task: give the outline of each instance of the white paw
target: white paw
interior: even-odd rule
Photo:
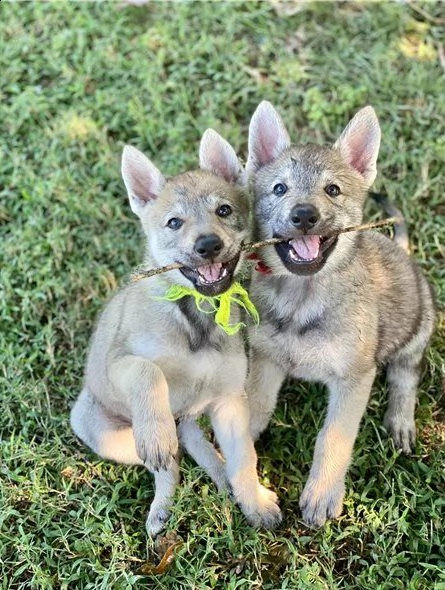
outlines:
[[[151,537],[155,537],[164,528],[167,521],[170,515],[169,511],[164,508],[155,507],[152,503],[146,522],[146,526],[147,534]]]
[[[409,419],[400,414],[396,414],[387,411],[384,417],[384,426],[391,436],[394,442],[395,447],[403,451],[404,453],[408,454],[415,448],[416,430],[414,419]]]
[[[153,426],[147,426],[143,432],[135,432],[135,436],[137,452],[142,461],[149,471],[154,472],[168,469],[171,462],[176,456],[178,449],[178,441],[176,427],[174,420],[172,416],[168,416],[163,420],[158,420],[154,422]]]
[[[270,529],[275,527],[282,521],[282,515],[278,503],[277,495],[273,491],[269,490],[263,486],[259,485],[256,501],[255,503],[241,504],[243,512],[251,525],[258,528],[262,527],[263,528]]]
[[[299,504],[302,512],[303,519],[307,525],[314,527],[320,527],[324,525],[327,519],[336,518],[341,515],[345,490],[343,480],[329,487],[325,486],[315,478],[309,476],[308,480],[301,496]]]

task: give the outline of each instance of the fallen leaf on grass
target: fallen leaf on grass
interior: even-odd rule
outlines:
[[[74,474],[74,470],[71,466],[67,466],[62,469],[61,472],[60,472],[63,477],[67,479],[72,479]]]
[[[175,558],[176,549],[183,545],[183,540],[174,533],[167,533],[165,536],[156,538],[156,543],[157,553],[163,553],[158,565],[148,561],[142,564],[138,569],[138,573],[144,575],[162,575],[169,569]]]

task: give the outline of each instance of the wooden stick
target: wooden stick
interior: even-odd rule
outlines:
[[[396,217],[392,217],[384,220],[363,224],[356,226],[351,226],[338,231],[330,235],[337,235],[350,232],[357,231],[361,231],[365,230],[393,225],[404,222],[402,218]]]
[[[325,237],[330,237],[346,233],[384,227],[401,223],[403,220],[397,217],[392,217],[384,220],[348,227],[328,235]],[[167,272],[171,270],[182,268],[183,265],[177,263],[173,263],[168,265],[154,269],[146,270],[141,269],[132,274],[130,278],[133,282]],[[286,241],[280,238],[271,238],[266,240],[257,242],[250,242],[246,243],[241,246],[241,251],[253,251],[257,249]]]
[[[149,270],[140,269],[135,271],[130,278],[133,282],[140,280],[144,278],[147,278],[173,270],[178,269],[183,267],[183,265],[178,263],[173,263],[168,265],[161,267]]]

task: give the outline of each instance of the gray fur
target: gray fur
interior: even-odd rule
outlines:
[[[254,526],[273,527],[281,518],[275,494],[260,485],[256,470],[256,456],[249,430],[248,404],[244,389],[247,370],[247,360],[241,335],[229,336],[213,323],[213,315],[197,312],[190,298],[172,302],[161,299],[170,285],[179,284],[190,288],[193,284],[178,269],[169,273],[127,285],[115,295],[104,309],[92,338],[87,364],[83,389],[71,412],[72,429],[88,446],[102,457],[124,463],[143,465],[155,474],[155,494],[146,523],[148,534],[155,535],[162,529],[168,516],[174,490],[179,480],[178,441],[203,466],[220,489],[230,486],[245,515]],[[176,262],[195,268],[207,263],[193,249],[198,236],[208,233],[217,234],[225,244],[211,262],[230,261],[239,253],[241,244],[248,236],[248,205],[246,196],[239,184],[244,174],[233,149],[213,131],[206,131],[202,140],[200,158],[202,170],[188,172],[167,180],[143,154],[128,146],[124,149],[122,171],[133,211],[140,217],[147,239],[146,265],[154,267]],[[203,413],[209,415],[225,461],[206,439],[194,419]],[[230,204],[234,213],[224,218],[217,216],[216,211],[221,204]],[[169,227],[168,220],[174,217],[180,218],[185,222],[178,231]],[[239,322],[239,310],[233,309],[231,322]]]
[[[251,296],[259,311],[262,320],[259,327],[250,329],[250,370],[247,387],[251,414],[251,432],[255,438],[264,430],[274,409],[279,389],[286,375],[325,384],[329,391],[329,403],[325,422],[316,442],[313,464],[300,501],[304,520],[310,525],[321,526],[327,518],[337,517],[341,512],[344,493],[344,479],[361,419],[365,410],[377,368],[384,365],[388,368],[389,400],[384,422],[398,448],[408,453],[415,440],[414,411],[420,361],[433,329],[434,311],[430,289],[421,272],[401,247],[377,232],[340,234],[337,244],[323,267],[309,277],[295,274],[285,267],[275,248],[264,248],[261,254],[274,273],[267,275],[254,273],[251,286]],[[380,138],[377,119],[371,107],[364,108],[354,118],[332,148],[314,146],[292,147],[282,122],[268,129],[269,122],[280,117],[269,103],[262,102],[253,116],[250,129],[248,166],[254,195],[257,238],[266,239],[276,234],[289,239],[302,235],[290,222],[290,212],[296,204],[307,203],[316,206],[321,215],[310,234],[323,235],[362,222],[363,204],[376,173],[376,162]],[[332,183],[341,187],[341,195],[331,199],[323,188]],[[275,196],[272,188],[278,183],[285,183],[288,189],[285,195]],[[261,163],[256,156],[257,145],[261,146]],[[277,153],[276,144],[285,147]],[[274,134],[282,135],[278,141]]]

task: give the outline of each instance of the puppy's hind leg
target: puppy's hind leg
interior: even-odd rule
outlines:
[[[434,327],[434,314],[430,291],[425,282],[422,294],[424,307],[422,317],[422,322],[417,332],[407,344],[395,355],[388,361],[387,377],[389,392],[388,406],[384,418],[384,426],[388,430],[394,441],[395,446],[407,454],[414,448],[416,431],[414,417],[418,386],[420,377],[420,365],[423,354]]]
[[[179,481],[178,448],[177,432],[174,418],[170,408],[168,385],[162,370],[148,359],[134,355],[126,355],[114,360],[109,369],[109,377],[115,388],[131,409],[136,451],[147,469],[154,473],[155,481],[155,496],[151,505],[146,523],[146,528],[149,535],[154,536],[161,531],[168,517],[176,485]]]
[[[417,394],[417,389],[419,381],[419,365],[420,359],[415,359],[399,357],[388,365],[387,374],[387,378],[389,391],[388,406],[384,418],[384,426],[390,434],[393,439],[396,448],[400,449],[405,453],[409,453],[414,448],[416,433],[415,422],[414,417]]]
[[[228,482],[225,470],[225,462],[215,448],[211,442],[206,439],[203,432],[194,419],[183,419],[178,426],[178,431],[179,439],[181,444],[200,467],[204,469],[220,491],[228,488]]]
[[[72,408],[70,419],[72,428],[76,435],[89,447],[101,457],[125,464],[143,464],[136,451],[135,441],[132,427],[126,422],[108,414],[100,403],[90,394],[88,390],[84,388]]]

